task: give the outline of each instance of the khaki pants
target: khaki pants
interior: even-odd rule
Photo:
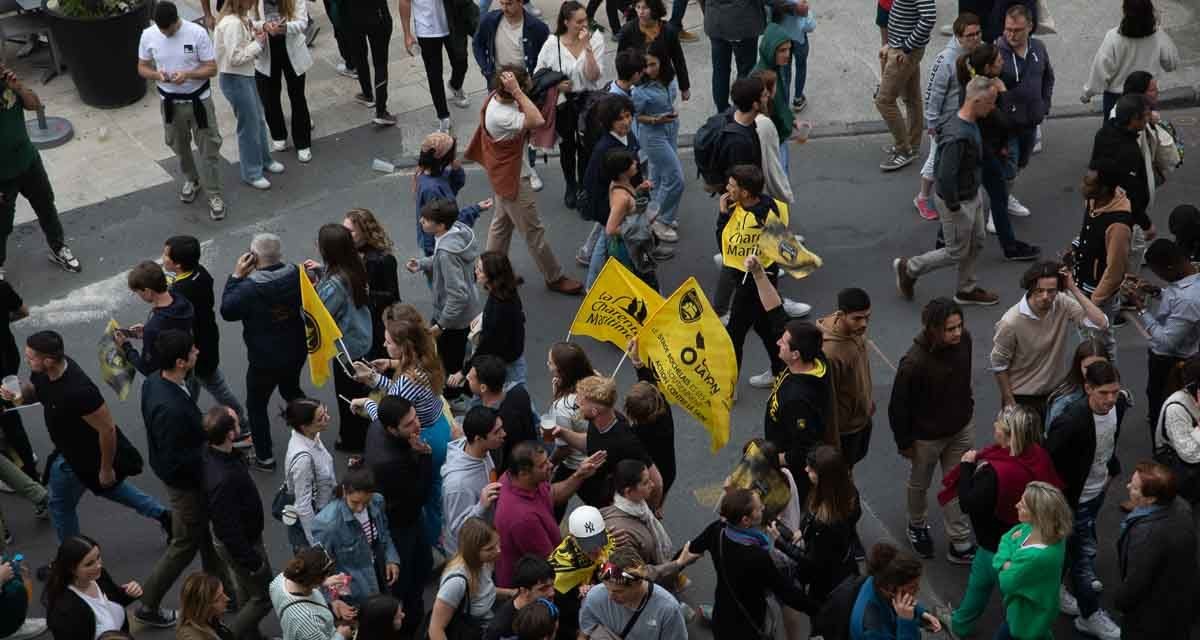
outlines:
[[[516,200],[507,200],[496,194],[494,215],[488,231],[487,250],[499,251],[507,255],[509,250],[514,227],[524,237],[529,251],[547,283],[552,283],[563,277],[562,268],[545,240],[545,228],[538,213],[534,193],[530,186],[528,177],[521,177]]]
[[[945,246],[910,258],[907,265],[908,273],[915,278],[935,270],[957,265],[958,273],[956,292],[969,292],[977,287],[975,264],[986,238],[983,200],[977,191],[974,199],[961,201],[959,211],[950,211],[941,196],[935,196],[935,203],[940,216]]]
[[[954,435],[939,440],[915,440],[912,448],[913,454],[907,488],[908,524],[921,525],[927,521],[927,493],[933,479],[934,470],[940,463],[941,471],[939,478],[960,463],[962,455],[973,447],[973,421]],[[947,538],[954,544],[968,544],[970,540],[970,528],[967,518],[962,512],[957,496],[943,507],[943,521]]]
[[[925,130],[922,98],[920,82],[920,65],[925,48],[919,48],[906,55],[904,61],[900,62],[901,50],[889,48],[885,56],[879,89],[875,101],[878,110],[893,137],[894,144],[898,152],[910,153],[919,150],[922,136]],[[903,99],[906,107],[906,121],[902,118],[897,99]]]
[[[227,576],[228,568],[216,552],[210,532],[207,508],[207,497],[202,489],[182,490],[167,486],[167,492],[172,513],[172,541],[144,583],[143,589],[142,606],[150,610],[157,610],[164,596],[171,586],[191,563],[197,553],[201,554],[201,566],[204,571],[221,579],[227,590],[232,586]]]
[[[198,127],[193,106],[189,101],[173,101],[172,122],[166,124],[164,100],[164,128],[166,145],[173,149],[180,160],[182,172],[187,179],[199,183],[209,197],[221,195],[221,183],[219,173],[219,151],[222,141],[211,96],[201,101],[206,113],[208,127],[202,130]],[[198,171],[192,148],[193,139],[200,156],[200,167]]]
[[[214,535],[215,547],[228,566],[236,585],[239,607],[236,615],[230,627],[236,640],[258,640],[266,638],[259,629],[259,623],[273,610],[268,587],[274,575],[269,563],[265,548],[261,539],[252,543],[252,547],[263,559],[263,563],[257,572],[252,573],[246,568],[236,562],[228,551]]]

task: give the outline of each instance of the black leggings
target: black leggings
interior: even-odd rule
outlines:
[[[747,278],[746,284],[739,283],[734,291],[729,313],[729,319],[727,329],[734,347],[737,362],[740,370],[743,357],[745,339],[751,328],[757,333],[770,359],[772,373],[778,374],[785,366],[779,357],[776,342],[779,336],[774,334],[771,321],[758,296],[757,288],[752,278]],[[767,274],[773,286],[777,284],[777,275]],[[723,267],[723,272],[742,273],[728,267]]]
[[[393,27],[392,19],[388,17],[387,19],[359,29],[347,34],[350,44],[362,94],[375,102],[376,115],[387,113],[388,49]],[[371,80],[371,68],[367,63],[367,49],[369,45],[371,61],[376,77],[374,85]]]
[[[450,87],[456,91],[462,89],[468,67],[466,37],[459,35],[452,35],[436,38],[418,38],[422,61],[425,69],[435,110],[439,119],[449,118],[443,72],[442,49],[444,47],[450,60],[451,72],[449,80]]]
[[[266,76],[256,72],[255,76],[259,95],[264,108],[265,116],[272,139],[276,141],[286,141],[288,136],[281,101],[282,84],[286,81],[287,90],[292,112],[292,135],[296,149],[308,149],[311,145],[311,120],[305,94],[305,75],[295,73],[284,43],[285,36],[271,36],[269,42],[271,57],[271,76]]]
[[[574,95],[568,93],[567,100],[556,107],[556,131],[559,137],[560,163],[567,189],[576,189],[585,175],[588,158],[582,157],[580,139],[582,135],[578,131],[578,119],[577,102]]]

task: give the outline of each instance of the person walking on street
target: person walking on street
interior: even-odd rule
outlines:
[[[545,22],[530,12],[530,7],[522,4],[521,0],[498,0],[499,9],[489,11],[481,16],[479,27],[472,39],[472,50],[475,61],[485,80],[486,87],[493,90],[498,87],[497,78],[498,69],[509,65],[523,67],[532,75],[542,48],[549,35],[549,28]]]
[[[181,296],[191,303],[193,310],[192,335],[199,353],[196,364],[187,380],[189,394],[195,401],[202,386],[217,403],[231,408],[238,414],[240,422],[245,423],[245,410],[241,401],[229,386],[220,368],[219,330],[216,321],[214,291],[214,280],[208,271],[201,263],[201,242],[194,236],[181,235],[168,238],[165,243],[161,259],[163,268],[168,274],[169,290],[172,296]]]
[[[353,76],[359,81],[360,91],[354,97],[355,102],[366,108],[374,108],[375,112],[372,122],[380,126],[394,126],[397,120],[387,111],[388,49],[393,29],[393,22],[389,7],[384,0],[369,0],[364,2],[344,2],[341,16],[345,53],[349,55],[346,66],[353,68]],[[410,16],[403,14],[406,3],[401,3],[397,6],[402,12],[405,33],[408,34]],[[406,34],[406,49],[411,55],[411,45]],[[373,85],[371,75],[373,66],[376,80]],[[437,0],[431,0],[430,5],[439,4]],[[435,83],[431,77],[431,86]],[[343,48],[339,41],[339,49]]]
[[[0,101],[0,153],[6,160],[0,171],[0,279],[3,279],[8,237],[12,233],[17,195],[24,196],[32,208],[49,246],[49,259],[66,271],[76,273],[81,271],[81,265],[65,242],[64,233],[54,201],[54,193],[39,152],[30,141],[24,118],[24,111],[38,111],[43,105],[37,94],[25,86],[15,72],[0,63],[0,86],[3,97]]]
[[[1051,109],[1055,77],[1047,49],[1042,41],[1031,36],[1035,25],[1031,12],[1025,5],[1017,3],[1008,8],[1006,12],[1004,34],[997,42],[1004,64],[1001,78],[1007,88],[1005,106],[1014,130],[1009,142],[1009,152],[1006,160],[1009,185],[1007,208],[1009,215],[1023,217],[1030,215],[1029,209],[1020,203],[1012,193],[1012,187],[1019,172],[1027,166],[1033,153],[1038,128]]]
[[[1036,411],[1043,420],[1047,413],[1047,401],[1050,395],[1067,376],[1072,339],[1071,327],[1108,327],[1106,316],[1077,285],[1069,269],[1057,262],[1041,261],[1032,265],[1021,277],[1020,286],[1025,292],[1020,301],[1008,309],[996,324],[990,358],[991,370],[997,382],[1002,408],[1019,404]]]
[[[930,201],[935,181],[934,172],[938,146],[937,137],[940,129],[954,118],[960,104],[961,90],[956,76],[957,60],[972,51],[981,43],[981,29],[979,17],[972,13],[960,13],[953,24],[953,35],[948,41],[945,48],[934,59],[930,67],[929,76],[923,96],[926,131],[930,139],[930,150],[920,173],[920,189],[913,203],[921,217],[926,220],[938,220],[938,213]]]
[[[185,297],[172,294],[168,289],[167,279],[160,264],[148,260],[140,263],[128,272],[127,285],[142,301],[152,305],[146,323],[130,326],[125,331],[113,331],[113,340],[121,350],[126,360],[132,364],[145,377],[171,364],[159,360],[156,353],[157,337],[165,330],[180,330],[191,334],[194,323],[194,312],[191,304]],[[143,346],[140,354],[128,339],[132,338],[142,340]]]
[[[198,352],[188,331],[172,329],[157,335],[158,355],[163,365],[161,370],[147,376],[142,386],[141,403],[151,467],[166,486],[172,513],[172,537],[167,549],[145,581],[141,605],[134,617],[145,626],[164,628],[176,624],[176,611],[158,607],[166,593],[199,552],[203,571],[223,579],[228,569],[215,550],[209,527],[208,505],[203,485],[203,457],[206,441],[201,412],[186,387],[186,379],[197,361]]]
[[[584,284],[567,276],[545,240],[545,229],[539,216],[527,164],[525,160],[529,131],[544,125],[544,118],[525,92],[530,83],[523,67],[501,67],[499,88],[485,100],[480,122],[464,156],[481,164],[485,169],[495,193],[495,213],[488,231],[487,251],[496,250],[507,255],[514,227],[525,236],[527,246],[551,291],[568,295],[579,295]]]
[[[1130,403],[1122,394],[1119,375],[1112,363],[1101,361],[1088,366],[1085,375],[1085,397],[1068,407],[1049,427],[1045,447],[1064,483],[1063,493],[1074,514],[1073,530],[1067,544],[1068,582],[1072,589],[1060,591],[1060,610],[1075,617],[1075,627],[1086,634],[1105,640],[1120,640],[1121,629],[1100,605],[1098,580],[1095,567],[1097,548],[1096,522],[1112,478],[1119,474],[1120,464],[1117,455],[1121,424]]]
[[[981,181],[982,139],[977,122],[995,109],[996,91],[990,79],[977,77],[969,82],[964,91],[964,102],[955,117],[943,127],[938,139],[939,153],[935,169],[937,179],[936,200],[946,246],[917,256],[896,258],[893,263],[898,291],[905,300],[913,299],[915,283],[921,275],[950,266],[957,266],[958,280],[954,300],[960,304],[991,306],[999,301],[996,295],[978,286],[975,271],[976,259],[983,246],[986,232],[980,188]],[[906,164],[916,156],[910,152],[905,152]]]
[[[291,112],[292,140],[297,150],[297,158],[303,164],[312,160],[311,139],[312,124],[305,93],[306,73],[313,63],[306,41],[306,33],[311,20],[307,8],[308,0],[258,0],[258,15],[264,22],[262,28],[268,35],[268,41],[255,60],[255,80],[271,139],[271,151],[282,152],[288,148],[288,130],[284,120],[281,98],[282,84],[286,83]]]
[[[80,534],[80,527],[76,508],[85,490],[125,506],[159,523],[169,538],[172,530],[171,514],[158,500],[126,481],[127,476],[140,472],[142,463],[140,454],[119,429],[100,391],[75,360],[65,354],[62,336],[54,331],[44,330],[30,335],[26,341],[24,356],[31,372],[29,381],[21,385],[20,399],[23,404],[39,403],[43,406],[44,422],[55,449],[47,461],[46,482],[49,493],[48,506],[57,537],[62,542]],[[16,397],[6,388],[0,388],[0,397],[11,402]]]
[[[875,105],[892,135],[893,145],[880,167],[884,172],[897,170],[910,164],[918,155],[925,121],[920,86],[920,65],[933,28],[936,24],[936,6],[934,0],[894,0],[888,13],[885,46],[878,52],[882,63],[882,76],[875,97]],[[903,119],[897,102],[901,98],[905,103],[906,114]]]
[[[703,15],[703,29],[710,42],[712,67],[712,96],[716,112],[723,113],[729,108],[730,94],[731,61],[736,61],[736,79],[743,79],[749,75],[756,61],[758,40],[766,27],[766,15],[761,3],[750,0],[702,0],[700,4]]]
[[[282,173],[285,165],[271,158],[265,115],[255,81],[255,64],[267,43],[269,35],[263,26],[256,26],[251,17],[256,8],[255,0],[229,0],[221,11],[221,18],[216,27],[213,36],[215,43],[219,85],[235,115],[241,179],[256,189],[267,190],[272,185],[263,172]]]
[[[1107,120],[1111,111],[1122,94],[1126,78],[1134,71],[1146,71],[1158,75],[1160,67],[1163,72],[1173,71],[1179,66],[1180,56],[1177,47],[1165,30],[1160,28],[1159,17],[1152,0],[1132,0],[1122,3],[1122,18],[1119,25],[1107,31],[1092,61],[1089,76],[1084,85],[1080,99],[1086,105],[1096,94],[1102,94],[1101,120]]]
[[[867,293],[859,288],[847,288],[837,294],[837,310],[832,314],[818,320],[816,324],[822,330],[822,349],[830,365],[831,383],[835,393],[828,426],[837,434],[841,451],[851,469],[866,457],[869,445],[875,406],[866,335],[871,316],[871,301]]]
[[[369,596],[391,588],[399,577],[399,557],[390,536],[390,526],[387,520],[384,497],[374,491],[376,486],[374,475],[359,459],[352,465],[342,480],[339,490],[339,497],[324,507],[314,520],[312,532],[316,545],[324,548],[334,562],[338,572],[349,575],[350,594],[345,599],[353,606],[361,606]]]
[[[204,188],[208,201],[210,218],[217,222],[225,217],[226,209],[222,194],[219,151],[222,140],[211,95],[211,79],[218,74],[215,47],[205,27],[180,19],[176,5],[169,0],[161,0],[154,7],[154,25],[146,28],[141,34],[138,51],[138,72],[141,77],[155,81],[162,100],[162,112],[166,143],[178,156],[184,180],[179,193],[180,200],[186,204],[194,201],[200,188]],[[200,157],[202,171],[198,171],[192,149],[193,138]]]
[[[1147,212],[1152,198],[1150,187],[1155,178],[1151,173],[1152,163],[1148,162],[1143,154],[1139,140],[1152,114],[1145,97],[1140,94],[1121,95],[1094,138],[1088,169],[1094,173],[1104,172],[1119,180],[1117,186],[1121,187],[1128,199],[1134,223],[1141,229],[1146,237],[1151,239],[1157,235],[1157,231]]]
[[[1102,329],[1086,329],[1089,335],[1101,339],[1105,344],[1109,361],[1116,364],[1117,358],[1115,326],[1125,322],[1120,309],[1120,290],[1129,266],[1134,223],[1130,200],[1119,186],[1120,176],[1104,170],[1084,176],[1080,190],[1084,200],[1084,215],[1081,229],[1072,244],[1072,254],[1074,262],[1073,277],[1092,302],[1105,314],[1107,325]]]
[[[224,287],[220,310],[223,319],[230,322],[242,321],[248,364],[246,379],[248,412],[256,455],[255,469],[273,472],[275,465],[267,406],[272,393],[277,387],[285,402],[303,396],[299,386],[299,377],[307,356],[306,335],[301,306],[300,277],[304,277],[295,265],[283,263],[281,241],[275,234],[261,233],[254,236],[249,252],[240,256]]]
[[[898,450],[911,464],[907,487],[908,539],[915,552],[923,558],[934,558],[934,546],[927,519],[927,493],[933,478],[934,468],[940,464],[943,475],[954,469],[973,444],[973,419],[974,403],[971,375],[972,343],[960,305],[946,298],[935,298],[922,311],[922,331],[899,363],[888,408],[889,419]],[[953,564],[970,565],[977,549],[971,541],[970,526],[956,497],[942,504],[945,534],[948,540],[947,560]]]
[[[398,7],[404,38],[404,48],[411,56],[414,44],[418,45],[437,118],[437,131],[450,133],[451,123],[446,97],[442,53],[444,47],[449,58],[451,71],[448,82],[451,93],[451,100],[456,107],[466,109],[471,105],[463,90],[468,64],[468,52],[467,37],[475,34],[479,24],[479,11],[469,3],[441,0],[398,0]],[[376,56],[377,86],[385,85],[387,58],[386,43],[382,49],[382,66]],[[377,89],[375,102],[378,108],[381,95]],[[361,68],[365,70],[365,58],[360,56]],[[387,23],[390,38],[391,21],[389,16]],[[372,54],[378,56],[376,49],[372,41]],[[377,0],[378,4],[386,8],[386,2]],[[386,88],[382,95],[386,98]],[[360,81],[363,76],[360,69]]]
[[[273,573],[263,541],[264,509],[257,487],[240,454],[234,452],[234,441],[238,438],[240,427],[235,413],[227,407],[215,406],[207,412],[203,422],[208,444],[203,460],[203,476],[208,508],[217,549],[231,570],[239,598],[239,608],[231,627],[237,640],[265,640],[258,623],[272,610],[269,588]]]

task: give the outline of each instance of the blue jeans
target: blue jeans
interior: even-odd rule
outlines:
[[[789,174],[790,162],[790,156],[789,145],[787,141],[782,141],[779,146],[779,154],[781,166],[785,175]]]
[[[653,184],[652,199],[658,206],[658,220],[667,224],[676,223],[679,203],[684,189],[683,169],[676,146],[677,124],[671,123],[664,125],[642,125],[641,130],[641,149],[648,157],[650,179]]]
[[[809,51],[809,45],[807,40],[803,43],[793,40],[792,43],[792,58],[794,62],[794,88],[793,99],[798,99],[804,96],[807,73],[807,62]]]
[[[1036,140],[1036,125],[1018,129],[1015,135],[1009,138],[1008,147],[1009,151],[1007,166],[1009,179],[1015,179],[1019,170],[1026,167],[1032,154],[1032,150]]]
[[[607,249],[608,237],[601,225],[599,234],[594,244],[589,263],[588,271],[585,285],[588,290],[595,281],[607,260],[608,254]]]
[[[1097,305],[1105,315],[1108,321],[1108,327],[1102,330],[1081,326],[1079,330],[1080,339],[1098,339],[1104,344],[1110,362],[1115,366],[1117,365],[1117,345],[1114,326],[1115,319],[1120,314],[1119,295],[1114,294],[1104,301]]]
[[[208,377],[202,377],[194,372],[186,380],[186,385],[190,394],[193,399],[197,398],[200,388],[203,387],[213,398],[217,404],[232,408],[239,418],[239,424],[249,425],[244,407],[225,379],[221,370],[218,366]]]
[[[686,10],[688,4],[688,0],[672,0],[671,13],[668,23],[675,28],[677,32],[683,31],[683,20]]]
[[[506,383],[511,384],[516,383],[525,384],[527,381],[527,366],[525,356],[522,355],[507,366],[506,375]]]
[[[268,130],[265,121],[265,117],[254,77],[225,73],[220,73],[219,84],[222,92],[232,107],[236,118],[236,131],[240,160],[240,174],[243,181],[250,182],[262,178],[265,167],[271,163]]]
[[[1097,515],[1103,504],[1105,496],[1103,490],[1098,496],[1080,504],[1074,511],[1074,524],[1072,534],[1068,539],[1066,552],[1072,591],[1078,602],[1081,616],[1087,618],[1100,608],[1099,596],[1092,586],[1092,581],[1096,579],[1095,566],[1095,559],[1097,551],[1097,538],[1095,526]]]
[[[731,60],[736,60],[738,78],[746,77],[751,71],[757,57],[757,38],[751,38],[735,41],[714,38],[710,38],[712,67],[712,90],[713,100],[718,112],[724,112],[729,106]]]
[[[998,240],[1002,248],[1006,251],[1015,244],[1016,240],[1008,213],[1008,197],[1007,174],[1005,168],[1005,161],[998,157],[992,152],[985,150],[983,154],[981,175],[983,187],[989,200],[992,220],[996,230]]]
[[[60,543],[69,538],[80,534],[80,527],[76,508],[86,488],[62,455],[56,455],[48,473],[49,479],[48,483],[49,495],[48,506],[54,528]],[[124,480],[111,487],[94,494],[133,509],[143,516],[155,520],[160,519],[167,510],[157,499],[144,493],[134,485]]]

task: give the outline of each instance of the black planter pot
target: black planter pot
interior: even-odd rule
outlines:
[[[127,13],[117,16],[97,18],[82,18],[69,16],[47,9],[52,31],[61,55],[60,63],[66,66],[83,102],[91,106],[103,108],[123,107],[140,100],[146,92],[146,81],[137,74],[138,55],[137,51],[142,30],[147,26],[147,4],[143,2]]]

